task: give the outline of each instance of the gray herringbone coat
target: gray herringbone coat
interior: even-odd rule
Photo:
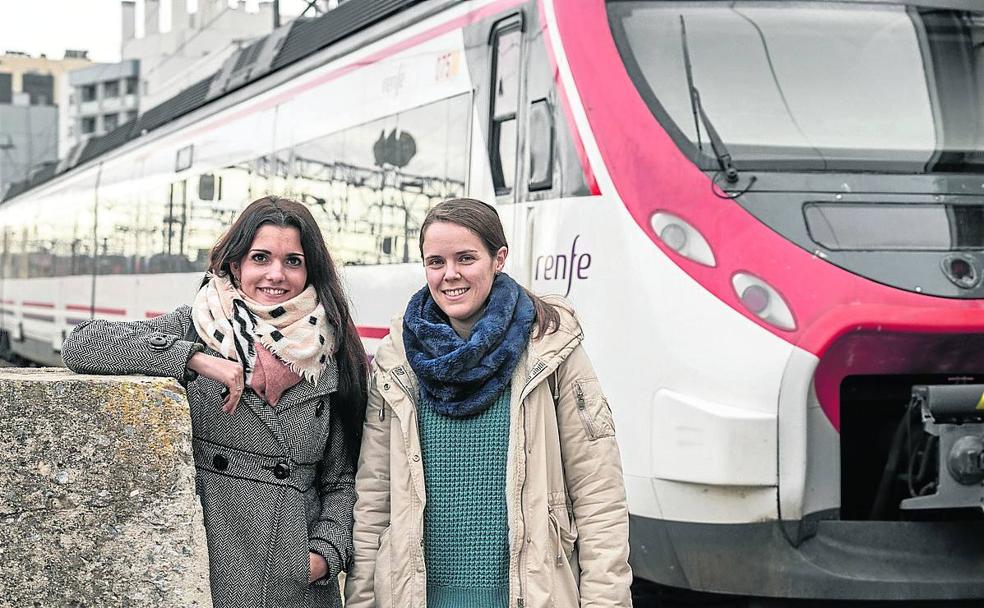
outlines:
[[[215,608],[288,608],[341,606],[336,576],[352,556],[352,511],[355,498],[354,471],[346,457],[339,418],[330,414],[329,397],[336,388],[336,374],[323,372],[316,387],[305,380],[285,392],[276,410],[247,388],[234,415],[222,414],[222,384],[202,376],[186,385],[191,412],[198,493],[202,504],[209,551],[211,591]],[[152,320],[127,322],[91,321],[78,325],[64,343],[62,355],[66,365],[75,372],[99,374],[141,374],[183,378],[192,344],[185,340],[191,320],[191,308],[186,306]],[[309,586],[308,551],[325,556],[330,575]]]

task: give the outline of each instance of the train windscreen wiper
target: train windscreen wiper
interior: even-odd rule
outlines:
[[[739,178],[739,174],[733,163],[732,158],[726,146],[702,106],[698,89],[694,84],[691,61],[688,46],[685,21],[683,15],[680,15],[682,48],[685,70],[697,135],[698,148],[703,152],[700,135],[700,123],[703,122],[709,137],[712,149],[716,157],[718,164],[728,183],[736,183]]]

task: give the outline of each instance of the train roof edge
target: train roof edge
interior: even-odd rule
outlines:
[[[36,167],[25,179],[11,183],[0,199],[0,203],[8,201],[97,158],[220,98],[330,46],[391,16],[426,0],[351,0],[314,19],[296,19],[231,55],[219,70],[103,136],[91,138],[68,152],[64,159]]]

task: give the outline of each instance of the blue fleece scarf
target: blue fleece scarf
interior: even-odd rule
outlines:
[[[525,291],[505,273],[499,273],[494,280],[484,314],[476,323],[468,340],[463,340],[452,328],[446,316],[432,299],[427,285],[416,293],[408,304],[403,321],[404,343],[409,362],[421,385],[422,399],[440,414],[453,417],[463,417],[480,413],[492,405],[501,391],[510,383],[512,374],[529,339],[535,312],[532,301]]]

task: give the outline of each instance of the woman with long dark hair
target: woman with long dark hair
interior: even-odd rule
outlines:
[[[366,356],[354,325],[340,280],[315,220],[302,203],[267,196],[250,204],[212,249],[209,268],[194,303],[148,321],[112,322],[97,319],[78,325],[64,343],[62,355],[67,367],[81,373],[171,376],[185,384],[191,408],[197,491],[202,504],[209,552],[211,589],[214,608],[341,606],[337,575],[346,567],[353,552],[351,531],[355,473],[366,403]]]
[[[421,228],[420,243],[427,284],[412,297],[402,318],[396,319],[374,358],[362,449],[356,483],[354,559],[346,580],[346,608],[425,606],[429,608],[465,608],[631,606],[627,506],[611,411],[582,345],[583,333],[571,307],[562,298],[537,298],[502,272],[509,248],[495,208],[474,199],[452,199],[431,208]]]

